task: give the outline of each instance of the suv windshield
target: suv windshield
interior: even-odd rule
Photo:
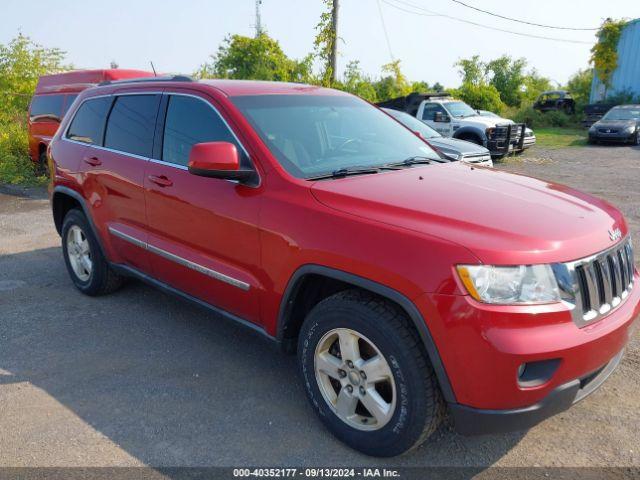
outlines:
[[[614,108],[609,111],[605,116],[604,114],[603,120],[640,120],[640,106],[636,109],[626,108]]]
[[[476,111],[466,103],[459,101],[449,102],[445,104],[446,108],[452,116],[460,118],[474,116],[478,115]]]
[[[369,168],[414,157],[424,157],[440,162],[439,156],[423,141],[406,128],[375,107],[354,96],[330,95],[260,95],[256,96],[238,96],[231,99],[251,124],[284,168],[291,174],[299,178],[312,178],[344,169]]]

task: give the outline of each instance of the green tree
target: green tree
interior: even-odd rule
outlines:
[[[375,89],[372,84],[371,80],[363,74],[360,68],[359,61],[350,61],[345,68],[344,79],[342,84],[334,86],[350,93],[357,95],[369,101],[373,102],[377,101],[377,94]]]
[[[593,69],[583,69],[585,70],[580,70],[571,76],[567,84],[567,88],[572,95],[578,105],[586,105],[589,101],[593,76]]]
[[[211,56],[211,61],[203,64],[194,74],[197,78],[219,78],[301,82],[310,82],[312,78],[312,59],[310,55],[301,60],[290,59],[282,50],[278,42],[262,32],[256,38],[237,35],[228,36],[219,47],[217,53]]]
[[[405,76],[402,72],[400,66],[400,60],[395,60],[383,66],[382,70],[385,75],[373,83],[379,101],[408,95],[412,90],[412,86]]]
[[[523,104],[530,105],[535,101],[542,92],[550,90],[552,88],[551,81],[547,78],[540,75],[535,68],[523,77],[521,99]]]
[[[0,113],[6,114],[12,111],[25,111],[35,90],[39,77],[46,74],[56,73],[71,68],[63,63],[65,54],[62,50],[55,48],[46,48],[33,42],[29,37],[20,34],[7,44],[0,44]]]
[[[489,84],[494,86],[497,90],[503,103],[509,106],[520,106],[522,98],[522,93],[521,88],[524,81],[524,71],[527,62],[524,58],[514,59],[507,55],[504,55],[487,63],[485,67],[485,74],[490,76]]]
[[[480,60],[479,54],[467,59],[460,59],[453,65],[459,68],[458,72],[462,78],[463,84],[468,84],[478,86],[486,83],[486,64]]]
[[[451,92],[455,97],[459,98],[467,103],[475,109],[488,110],[499,114],[504,108],[504,104],[501,100],[500,95],[496,88],[492,85],[485,84],[479,85],[467,82],[465,82],[457,89],[452,90]]]
[[[627,23],[626,20],[615,21],[609,18],[602,24],[597,34],[598,42],[591,48],[591,61],[594,66],[596,74],[605,87],[605,98],[607,89],[610,87],[611,77],[617,66],[618,57],[617,50],[618,42],[623,30]]]

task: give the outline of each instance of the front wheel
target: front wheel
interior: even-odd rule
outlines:
[[[309,400],[322,421],[336,437],[351,447],[368,455],[388,457],[401,454],[418,446],[439,426],[444,414],[444,407],[437,381],[420,340],[405,314],[392,303],[357,290],[338,293],[324,300],[314,307],[305,320],[299,336],[298,354],[301,373]]]

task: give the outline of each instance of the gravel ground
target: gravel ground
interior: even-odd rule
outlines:
[[[445,426],[418,450],[406,456],[382,461],[362,456],[338,443],[321,425],[308,405],[297,376],[294,358],[282,354],[264,339],[238,326],[136,282],[109,297],[87,298],[76,291],[68,278],[44,193],[35,190],[23,196],[0,188],[0,395],[0,466],[183,466],[292,465],[331,466],[358,465],[410,466],[471,466],[481,471],[488,466],[640,466],[640,342],[637,332],[621,365],[602,388],[580,404],[526,432],[468,438],[458,436]],[[636,245],[640,245],[640,149],[595,147],[529,151],[524,157],[509,160],[497,168],[558,181],[601,196],[622,208],[630,222]]]

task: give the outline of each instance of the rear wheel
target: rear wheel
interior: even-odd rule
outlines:
[[[83,212],[78,209],[72,209],[65,216],[62,228],[62,246],[65,263],[69,274],[74,284],[82,293],[92,296],[107,294],[119,288],[123,279],[110,268],[100,249],[98,242]]]
[[[36,168],[36,173],[39,175],[44,175],[49,176],[48,160],[47,157],[46,149],[42,149],[39,154],[38,161]]]
[[[357,290],[336,293],[314,307],[307,317],[300,332],[298,354],[301,372],[309,400],[322,421],[333,434],[349,446],[368,455],[383,456],[398,455],[418,446],[438,427],[445,412],[436,378],[420,340],[405,314],[392,303]]]

